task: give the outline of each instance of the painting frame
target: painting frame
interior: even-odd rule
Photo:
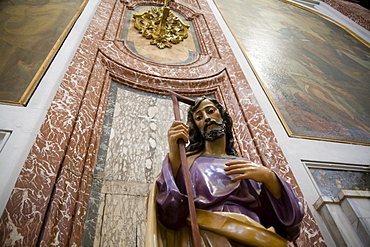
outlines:
[[[20,91],[24,91],[18,99],[19,100],[14,100],[4,99],[0,98],[0,104],[6,104],[20,106],[27,106],[28,103],[33,94],[47,70],[50,65],[57,54],[63,43],[67,37],[70,31],[79,17],[89,1],[90,0],[82,0],[82,1],[78,8],[69,21],[67,25],[62,27],[63,30],[46,56],[25,89]]]
[[[363,141],[343,139],[338,137],[333,138],[329,137],[321,136],[316,136],[311,134],[303,133],[297,133],[292,130],[295,126],[290,126],[281,110],[286,110],[284,109],[279,109],[278,105],[275,101],[276,97],[275,98],[271,95],[270,90],[267,85],[265,81],[260,74],[264,74],[259,70],[255,66],[254,61],[251,60],[249,56],[250,51],[245,48],[242,42],[243,42],[233,29],[232,24],[234,23],[229,23],[227,18],[216,1],[215,0],[215,4],[234,38],[245,58],[252,71],[256,78],[258,83],[261,87],[276,114],[284,129],[289,137],[312,140],[333,142],[342,143],[361,145],[370,145],[370,141],[367,140]],[[329,17],[319,13],[313,10],[299,5],[291,2],[287,0],[279,0],[279,1],[299,8],[309,12],[333,24],[342,29],[355,39],[360,43],[370,49],[370,44],[362,38],[348,28]],[[234,16],[238,14],[231,11]],[[239,32],[242,30],[238,30]],[[259,64],[255,65],[258,66]]]

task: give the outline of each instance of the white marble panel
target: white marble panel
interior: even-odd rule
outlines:
[[[87,246],[143,246],[145,238],[146,202],[150,185],[160,171],[162,162],[168,151],[167,136],[167,131],[174,118],[172,100],[167,96],[163,96],[147,93],[126,87],[120,84],[112,82],[101,140],[98,161],[94,176],[83,240],[82,245]],[[181,114],[183,119],[188,106],[181,104]]]

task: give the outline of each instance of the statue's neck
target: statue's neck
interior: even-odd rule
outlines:
[[[205,148],[202,154],[203,155],[207,156],[220,157],[227,156],[226,151],[226,135],[224,135],[224,136],[218,139],[211,142],[206,141],[205,144]]]

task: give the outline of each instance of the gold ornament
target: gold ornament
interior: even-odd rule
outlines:
[[[162,49],[166,47],[170,48],[172,47],[171,43],[176,44],[188,37],[188,31],[190,26],[182,22],[182,20],[173,14],[173,13],[170,9],[170,2],[175,0],[164,0],[164,7],[153,7],[149,10],[141,14],[134,14],[133,17],[135,21],[134,27],[139,30],[139,31],[145,38],[149,39],[153,39],[149,44],[155,45],[159,48]]]

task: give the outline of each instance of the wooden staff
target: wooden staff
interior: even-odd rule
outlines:
[[[195,208],[193,195],[192,184],[189,171],[186,154],[185,147],[185,142],[183,139],[179,139],[178,142],[180,152],[181,166],[182,171],[184,175],[185,185],[188,197],[188,204],[191,224],[193,243],[195,247],[201,247],[201,241],[199,229]],[[190,105],[194,105],[195,101],[189,98],[180,95],[172,91],[168,91],[171,98],[173,102],[173,106],[175,118],[174,120],[181,121],[179,106],[179,101]]]

